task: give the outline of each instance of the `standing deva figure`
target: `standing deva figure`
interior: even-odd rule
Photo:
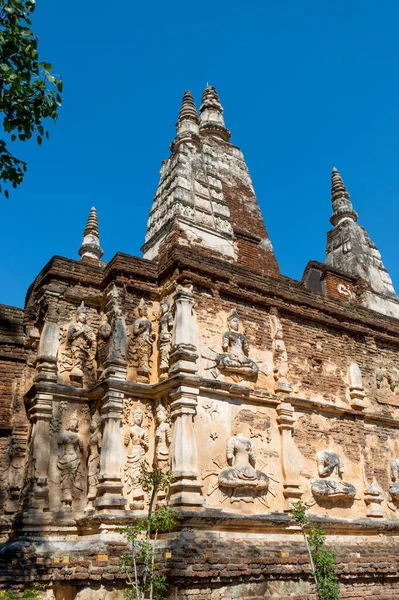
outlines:
[[[72,358],[72,368],[70,372],[70,381],[79,385],[83,384],[84,373],[91,368],[90,360],[92,347],[95,340],[95,336],[93,330],[87,324],[87,314],[88,310],[84,305],[83,300],[76,314],[76,322],[71,324],[68,330],[67,340],[71,350]]]
[[[137,375],[139,381],[148,382],[150,375],[150,362],[152,354],[153,344],[152,326],[150,321],[147,316],[148,314],[148,308],[146,303],[142,297],[138,306],[138,318],[134,321],[133,328],[133,332],[137,365]]]
[[[156,411],[156,420],[157,426],[155,432],[155,447],[154,468],[164,474],[168,474],[170,467],[169,447],[171,443],[171,438],[172,436],[170,424],[168,423],[166,410],[162,404],[159,404]],[[158,492],[157,498],[158,504],[165,504],[166,490],[164,489]]]
[[[170,306],[165,296],[160,303],[162,313],[159,322],[159,341],[160,363],[160,379],[166,379],[169,367],[169,357],[171,346],[171,332],[173,325],[173,317],[171,309],[170,311]]]
[[[59,436],[58,443],[58,459],[57,466],[60,472],[61,501],[64,508],[71,508],[73,499],[83,492],[81,468],[81,455],[83,451],[83,444],[78,432],[79,430],[78,417],[76,410],[71,416],[65,431]]]
[[[102,442],[101,423],[101,417],[97,408],[93,415],[90,426],[89,450],[88,465],[88,494],[87,498],[88,502],[86,510],[90,510],[96,497],[97,493],[98,478],[100,467],[100,455]]]
[[[149,448],[148,435],[146,429],[142,426],[144,416],[139,401],[133,414],[133,424],[124,435],[124,444],[128,449],[127,458],[124,470],[125,476],[125,482],[127,485],[127,493],[130,499],[130,509],[144,509],[144,492],[137,482],[140,472],[140,466],[144,463],[146,454]]]

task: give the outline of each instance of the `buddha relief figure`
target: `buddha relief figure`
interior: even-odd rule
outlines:
[[[390,463],[390,469],[391,485],[389,488],[389,492],[393,501],[395,502],[399,502],[399,459],[393,459]]]
[[[148,308],[146,303],[143,298],[142,298],[138,306],[138,318],[134,321],[133,328],[134,350],[136,358],[138,381],[148,382],[150,375],[150,362],[152,354],[153,345],[152,322],[147,318]]]
[[[229,330],[223,334],[222,346],[224,353],[217,355],[215,359],[217,368],[224,372],[242,375],[253,376],[257,375],[259,369],[256,363],[249,358],[249,344],[248,340],[244,334],[239,333],[240,320],[236,309],[232,309],[228,320],[229,326]]]
[[[164,296],[160,304],[162,312],[159,323],[159,342],[160,364],[161,379],[166,378],[169,367],[169,357],[171,345],[171,332],[173,325],[173,318],[169,303]]]
[[[77,411],[75,411],[71,416],[65,431],[58,437],[58,459],[57,466],[60,472],[61,501],[64,508],[71,508],[73,499],[83,492],[81,469],[81,455],[83,451],[83,444],[78,432],[79,428]]]
[[[241,497],[254,492],[265,494],[268,490],[269,486],[269,479],[267,475],[261,471],[256,470],[256,456],[250,436],[250,425],[245,422],[238,422],[235,428],[235,434],[228,440],[227,447],[227,462],[230,467],[221,471],[218,477],[218,483],[220,488],[230,488],[233,494]]]
[[[97,494],[98,477],[100,468],[100,454],[102,442],[101,423],[101,417],[99,412],[97,409],[92,418],[90,426],[90,436],[88,446],[89,446],[88,469],[88,494],[87,498],[88,502],[86,510],[90,510],[92,507]]]
[[[109,341],[112,331],[110,323],[108,321],[108,317],[103,311],[100,316],[101,321],[98,330],[97,355],[97,366],[98,378],[100,379],[104,369],[104,364],[108,356],[109,346]]]
[[[67,343],[70,349],[72,357],[72,367],[70,373],[70,381],[82,386],[85,373],[91,368],[92,352],[92,347],[95,340],[95,336],[93,330],[87,323],[87,309],[84,305],[83,301],[77,311],[76,318],[76,322],[71,324],[68,329],[67,338]]]
[[[353,485],[342,480],[344,469],[343,463],[338,455],[334,451],[326,450],[318,453],[317,457],[318,473],[321,478],[315,478],[311,485],[311,490],[315,498],[325,499],[346,500],[353,500],[356,494],[356,490]]]
[[[133,414],[133,424],[124,435],[124,446],[128,449],[126,462],[124,470],[125,481],[131,509],[144,509],[144,493],[141,487],[137,482],[140,472],[140,466],[145,460],[145,456],[149,448],[148,435],[146,429],[142,426],[144,416],[139,401]]]

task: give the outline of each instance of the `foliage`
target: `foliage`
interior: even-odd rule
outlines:
[[[125,570],[130,588],[125,591],[125,600],[144,600],[147,594],[151,600],[165,600],[168,587],[166,577],[157,573],[157,566],[155,562],[156,544],[158,534],[172,531],[176,525],[180,517],[175,511],[165,506],[155,507],[157,492],[167,489],[171,481],[171,476],[159,470],[149,471],[147,465],[143,463],[140,467],[140,474],[137,481],[149,498],[146,518],[137,521],[132,525],[126,526],[121,530],[131,544],[131,553],[125,553],[121,560],[121,565]]]
[[[11,143],[17,140],[25,141],[36,135],[37,144],[41,145],[44,136],[48,138],[49,134],[42,124],[45,119],[49,118],[56,121],[58,108],[61,104],[62,80],[51,74],[52,64],[38,61],[38,36],[32,32],[30,16],[35,8],[35,0],[0,0],[0,111],[3,129],[10,137]],[[7,147],[6,142],[0,139],[0,179],[16,188],[22,181],[27,168],[26,162],[14,156]],[[8,190],[4,190],[4,194],[8,198]],[[0,184],[0,194],[3,189]]]
[[[0,592],[0,600],[40,600],[41,596],[40,591],[44,587],[40,585],[35,585],[34,588],[28,589],[21,594],[17,592],[2,590]]]
[[[308,534],[306,531],[309,521],[307,515],[307,506],[302,501],[294,502],[291,511],[295,521],[300,526],[305,542],[309,556],[313,575],[315,580],[319,600],[338,600],[341,598],[335,556],[333,552],[325,547],[325,535],[324,531],[321,527],[312,525],[308,529]]]

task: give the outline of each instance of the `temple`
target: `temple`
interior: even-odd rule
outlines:
[[[342,597],[354,600],[394,598],[399,592],[397,546],[399,552],[399,300],[378,250],[361,224],[339,172],[333,168],[331,192],[332,212],[325,262],[309,261],[300,282],[281,275],[242,152],[232,141],[216,88],[206,86],[198,112],[191,92],[184,93],[169,156],[162,164],[160,179],[150,210],[142,258],[118,253],[107,263],[103,259],[97,210],[91,208],[77,258],[53,257],[28,289],[24,310],[0,304],[0,569],[0,588],[18,591],[38,583],[44,586],[46,600],[123,600],[127,576],[119,562],[128,545],[119,528],[145,515],[149,496],[138,481],[141,465],[173,474],[169,488],[159,495],[158,503],[175,508],[181,517],[175,530],[157,539],[157,564],[169,583],[169,597],[178,600],[214,600],[276,598],[315,599],[315,589],[304,542],[289,510],[298,498],[307,504],[310,521],[323,525],[329,546],[336,552]]]

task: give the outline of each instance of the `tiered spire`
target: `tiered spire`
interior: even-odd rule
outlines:
[[[333,207],[333,214],[330,219],[330,222],[335,226],[339,224],[344,219],[350,219],[355,222],[358,220],[358,215],[353,208],[352,204],[349,200],[350,196],[337,169],[334,167],[332,170],[332,184],[331,199]]]
[[[176,137],[171,146],[171,150],[174,152],[180,143],[190,141],[199,142],[199,117],[197,112],[192,94],[190,90],[186,90],[183,96],[182,102],[176,126]]]
[[[177,130],[176,137],[171,145],[172,154],[162,163],[159,183],[148,220],[145,241],[142,250],[146,259],[156,260],[170,248],[179,245],[197,247],[263,274],[279,275],[279,268],[263,220],[244,158],[238,147],[229,144],[230,134],[223,121],[223,111],[216,89],[207,85],[203,94],[199,119],[191,92],[185,91],[176,125]]]
[[[200,133],[209,133],[220,136],[224,141],[229,142],[231,136],[231,132],[225,126],[223,115],[223,109],[220,102],[216,88],[208,85],[204,90],[202,98],[202,103],[200,109]]]
[[[79,250],[79,254],[81,258],[88,257],[100,260],[104,253],[100,246],[99,236],[98,217],[95,207],[92,207],[90,211],[84,232],[82,244]]]
[[[372,293],[398,300],[390,277],[382,261],[379,251],[368,235],[364,228],[357,223],[358,216],[349,199],[349,194],[337,169],[333,167],[332,174],[332,193],[331,197],[333,208],[333,214],[329,220],[334,227],[328,234],[328,240],[326,252],[326,264],[331,266],[350,276],[362,279],[369,284]],[[370,307],[381,312],[387,312],[380,300],[376,302],[372,301],[370,296],[368,303]]]

